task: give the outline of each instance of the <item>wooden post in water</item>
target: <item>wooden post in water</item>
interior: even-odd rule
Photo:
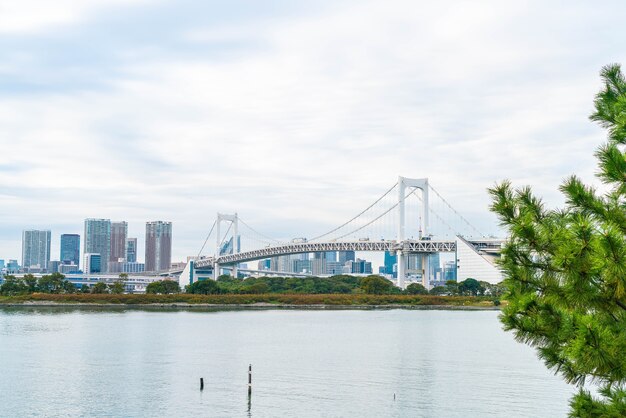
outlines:
[[[248,396],[250,396],[252,391],[252,367],[250,363],[248,373]]]
[[[204,388],[204,381],[202,377],[200,379],[200,390],[202,391]]]

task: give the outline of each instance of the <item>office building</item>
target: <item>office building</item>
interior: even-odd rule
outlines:
[[[19,272],[20,268],[19,264],[18,264],[17,260],[9,259],[6,266],[6,273],[9,274],[15,274]]]
[[[58,266],[58,272],[62,274],[77,273],[79,272],[79,265],[77,264],[72,264],[74,263],[68,264],[63,263]]]
[[[271,266],[271,260],[269,259],[265,259],[263,260],[259,260],[257,266],[258,270],[270,270]]]
[[[233,237],[231,237],[228,241],[223,243],[220,249],[219,255],[233,254]],[[237,253],[240,252],[241,244],[241,237],[239,234],[237,237]]]
[[[126,239],[125,248],[125,253],[124,257],[126,261],[132,263],[137,262],[137,238],[128,238]]]
[[[338,252],[337,253],[337,261],[343,265],[348,261],[354,261],[355,259],[355,252],[353,251],[340,251]]]
[[[59,260],[65,264],[72,264],[79,265],[80,261],[80,235],[76,234],[62,234],[60,238],[60,256]]]
[[[100,254],[92,253],[84,253],[84,260],[83,269],[85,274],[98,273],[102,273],[102,257]]]
[[[338,275],[342,274],[343,270],[343,264],[337,261],[328,261],[327,259],[326,264],[326,274],[331,275]]]
[[[327,272],[327,263],[325,258],[315,258],[311,260],[310,259],[311,273],[312,274],[316,276],[325,275]],[[317,254],[321,254],[325,257],[325,253],[314,253]]]
[[[346,266],[350,266],[350,273],[355,274],[372,274],[372,267],[371,263],[361,259],[357,259],[351,262],[349,261],[346,262]]]
[[[109,219],[95,219],[91,218],[85,219],[84,226],[84,254],[100,254],[100,272],[106,272],[107,262],[110,258],[111,240],[111,223]],[[89,272],[85,267],[84,269],[85,273]]]
[[[55,273],[59,272],[59,268],[62,263],[61,262],[57,260],[52,260],[54,261],[50,261],[48,267],[47,272],[50,273]]]
[[[22,240],[22,267],[25,272],[47,272],[48,266],[50,259],[50,254],[51,230],[24,230]]]
[[[172,222],[155,221],[146,223],[145,252],[145,271],[161,271],[168,270],[171,265],[172,228]]]
[[[394,252],[385,251],[384,256],[384,267],[383,265],[382,273],[386,275],[390,275],[395,278],[397,275],[397,256]]]
[[[125,259],[126,245],[127,234],[128,224],[124,221],[119,222],[111,222],[111,229],[110,252],[108,261],[113,262],[119,262]]]

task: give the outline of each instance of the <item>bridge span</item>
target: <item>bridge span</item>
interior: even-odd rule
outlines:
[[[456,241],[416,240],[407,240],[400,242],[394,240],[388,241],[368,241],[320,242],[291,243],[267,247],[255,250],[200,259],[195,262],[197,268],[212,267],[216,264],[221,266],[264,259],[278,256],[320,252],[341,251],[359,251],[394,252],[401,251],[406,254],[418,253],[427,254],[439,252],[456,252]]]

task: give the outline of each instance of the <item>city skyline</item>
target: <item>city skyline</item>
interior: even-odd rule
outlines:
[[[276,4],[270,12],[252,1],[217,9],[210,3],[165,1],[149,5],[136,1],[82,2],[80,7],[62,8],[35,0],[3,10],[0,97],[0,143],[7,152],[0,164],[0,253],[6,259],[20,259],[21,229],[50,229],[55,233],[82,233],[77,220],[88,218],[125,219],[129,224],[128,235],[145,241],[141,223],[147,219],[168,219],[177,225],[173,260],[197,253],[217,212],[237,213],[277,239],[314,235],[346,221],[401,175],[416,178],[426,177],[486,234],[500,235],[496,219],[488,210],[487,187],[504,178],[533,186],[550,206],[563,202],[556,188],[565,176],[577,171],[586,181],[594,182],[594,152],[606,134],[587,120],[603,64],[624,61],[624,35],[619,17],[626,6],[612,1],[617,13],[603,14],[593,4],[571,3],[565,12],[558,3],[533,1],[515,5],[486,1],[458,4],[452,1],[426,5],[407,1]],[[72,149],[72,167],[59,163]],[[350,195],[350,206],[336,204]]]

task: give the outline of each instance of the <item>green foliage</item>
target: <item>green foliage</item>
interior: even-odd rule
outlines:
[[[459,283],[458,284],[458,293],[461,295],[469,295],[476,296],[483,295],[485,290],[483,286],[481,286],[480,282],[472,278],[469,278]]]
[[[404,292],[406,294],[419,294],[423,295],[429,293],[428,291],[422,284],[418,283],[412,283],[407,286],[407,287]]]
[[[5,295],[10,296],[35,293],[35,292],[56,294],[61,293],[74,293],[77,288],[60,273],[54,273],[49,275],[44,275],[38,279],[33,274],[26,274],[21,278],[17,278],[12,275],[5,275],[5,281],[0,287],[0,295]]]
[[[90,292],[93,294],[101,294],[108,293],[108,289],[106,284],[102,282],[97,282],[91,287]]]
[[[547,366],[562,375],[568,382],[581,385],[590,378],[601,386],[600,395],[596,399],[582,389],[572,400],[570,417],[626,417],[626,398],[624,390],[626,382],[626,264],[626,162],[624,151],[626,140],[626,82],[618,65],[609,65],[602,70],[604,87],[595,98],[595,111],[590,118],[608,130],[608,142],[596,151],[599,162],[599,177],[609,190],[603,195],[574,176],[569,177],[560,188],[566,199],[566,208],[549,211],[528,187],[514,189],[507,180],[489,190],[493,200],[491,208],[511,235],[503,250],[501,264],[505,274],[506,296],[509,302],[501,317],[505,329],[513,331],[517,340],[535,347]]]
[[[146,293],[153,294],[167,294],[180,293],[181,289],[177,281],[171,280],[159,280],[161,281],[156,281],[149,284],[146,288]]]
[[[110,293],[115,294],[120,294],[124,293],[125,289],[125,282],[119,280],[110,285],[109,284],[109,289]]]
[[[468,296],[444,296],[387,294],[379,295],[359,293],[347,294],[297,294],[293,293],[253,294],[191,294],[187,293],[171,294],[87,294],[80,293],[72,294],[51,294],[36,293],[13,296],[0,296],[0,304],[5,303],[21,303],[29,301],[50,301],[59,303],[128,304],[176,304],[176,306],[205,304],[216,305],[251,304],[260,303],[294,305],[330,305],[361,306],[384,305],[418,306],[437,305],[464,306],[493,306],[489,300]]]
[[[369,294],[385,294],[390,293],[394,286],[392,282],[380,276],[376,275],[369,275],[361,280],[360,287],[364,293]]]
[[[434,295],[448,295],[449,293],[449,289],[445,286],[435,286],[437,287],[433,287],[429,292],[429,294]]]
[[[186,286],[186,292],[193,294],[201,294],[205,295],[212,294],[217,294],[222,293],[220,288],[217,282],[210,279],[203,280],[197,281],[190,285]]]

